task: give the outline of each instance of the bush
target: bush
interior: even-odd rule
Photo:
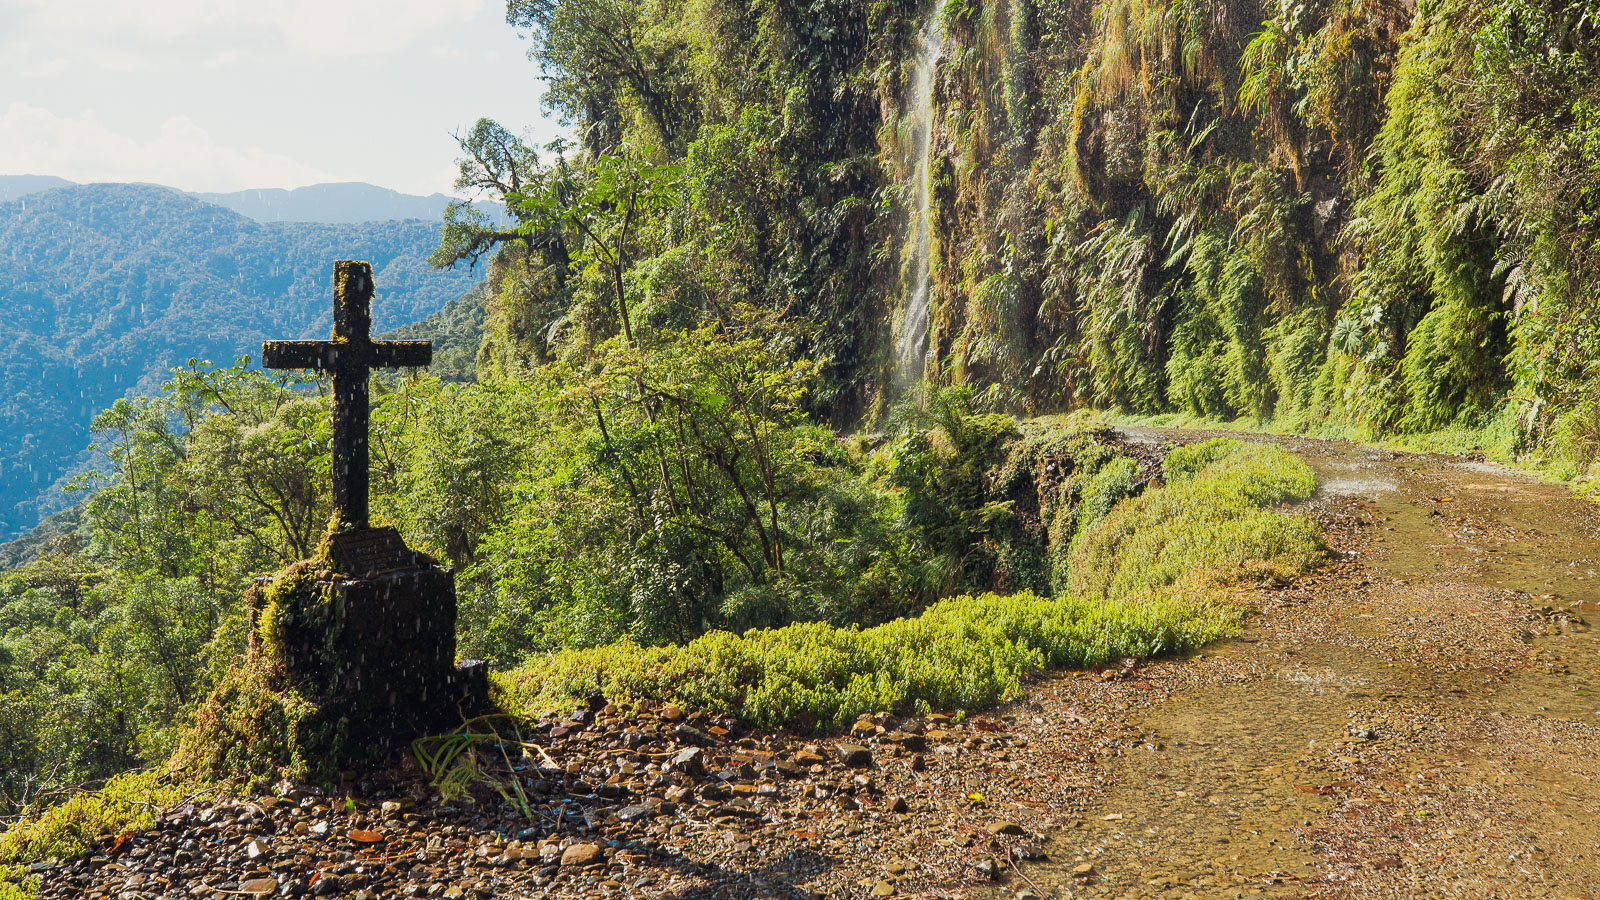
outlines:
[[[1123,504],[1082,537],[1072,556],[1069,590],[1094,598],[1127,596],[1189,580],[1224,582],[1252,579],[1286,580],[1311,569],[1321,558],[1324,549],[1315,524],[1304,517],[1265,509],[1279,503],[1307,500],[1316,488],[1316,478],[1306,463],[1280,448],[1222,439],[1173,450],[1163,466],[1172,480]]]
[[[1231,631],[1239,621],[1236,610],[1175,595],[1122,600],[1043,599],[1026,592],[1008,597],[988,595],[944,599],[919,615],[864,630],[809,623],[743,633],[711,632],[686,645],[643,648],[631,643],[547,655],[533,660],[498,681],[509,707],[524,712],[567,705],[598,690],[612,697],[628,694],[675,699],[693,707],[731,714],[759,727],[835,731],[864,713],[888,709],[921,714],[936,709],[985,707],[1017,697],[1026,678],[1053,667],[1092,666],[1128,657],[1140,658],[1191,649]]]
[[[1236,451],[1242,446],[1242,442],[1233,438],[1216,438],[1200,443],[1178,447],[1169,452],[1163,463],[1163,472],[1168,484],[1174,484],[1189,481],[1208,465]]]
[[[146,829],[153,824],[157,815],[185,797],[183,789],[170,783],[162,772],[129,772],[114,777],[99,791],[83,792],[31,819],[14,824],[0,836],[0,899],[8,896],[4,879],[13,877],[6,865],[46,859],[71,857],[89,849],[101,835]]]

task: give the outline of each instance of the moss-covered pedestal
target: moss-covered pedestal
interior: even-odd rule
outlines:
[[[393,528],[347,531],[330,536],[315,559],[300,562],[256,584],[248,595],[252,628],[247,659],[227,676],[207,703],[177,757],[178,764],[205,776],[232,780],[280,776],[326,780],[345,767],[373,760],[420,735],[448,730],[482,709],[488,691],[483,664],[455,662],[456,601],[453,577],[425,555],[408,549]]]

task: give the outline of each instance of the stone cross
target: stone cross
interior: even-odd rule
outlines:
[[[369,449],[369,373],[372,368],[421,367],[431,363],[431,341],[372,341],[370,305],[374,290],[371,268],[367,262],[340,260],[334,266],[333,335],[330,341],[270,341],[263,344],[262,365],[275,369],[314,369],[331,373],[334,399],[332,472],[335,513],[342,528],[361,529],[368,527]]]

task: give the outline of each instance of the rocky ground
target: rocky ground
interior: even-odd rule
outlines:
[[[106,838],[94,856],[40,868],[43,898],[157,898],[262,896],[403,897],[1242,897],[1600,897],[1600,633],[1592,632],[1600,514],[1557,489],[1471,461],[1391,455],[1340,444],[1286,440],[1317,467],[1326,487],[1307,510],[1323,523],[1335,560],[1308,580],[1251,598],[1261,611],[1241,637],[1191,658],[1041,678],[1018,704],[965,719],[865,720],[837,741],[753,733],[669,706],[620,707],[599,696],[576,719],[545,719],[505,743],[478,742],[441,792],[415,763],[325,792],[284,786],[282,796],[250,802],[194,800],[166,812],[153,832]],[[1159,441],[1167,435],[1135,431],[1132,440]]]

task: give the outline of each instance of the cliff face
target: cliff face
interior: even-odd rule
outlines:
[[[649,323],[682,327],[736,301],[765,305],[817,324],[817,336],[800,352],[826,361],[813,409],[842,423],[875,419],[912,372],[972,384],[998,407],[1029,413],[1085,406],[1268,418],[1305,428],[1330,423],[1362,433],[1495,423],[1510,443],[1525,446],[1564,432],[1589,404],[1599,266],[1594,225],[1600,188],[1600,39],[1586,5],[1566,0],[1317,0],[1295,4],[1246,0],[817,0],[811,4],[662,0],[628,6],[636,56],[622,65],[578,38],[608,24],[591,16],[613,0],[566,0],[552,5],[513,3],[513,20],[530,28],[557,106],[585,126],[587,158],[624,148],[681,163],[687,175],[678,202],[630,250],[641,313]],[[505,269],[514,284],[491,303],[486,360],[538,359],[603,338],[612,326],[598,287],[547,277],[537,266]],[[582,238],[569,234],[557,262],[584,253]]]
[[[1088,405],[1278,419],[1306,426],[1332,421],[1364,428],[1435,429],[1499,413],[1503,423],[1536,440],[1587,399],[1590,355],[1577,351],[1594,329],[1595,237],[1576,223],[1592,221],[1600,169],[1596,30],[1577,4],[1332,0],[1292,6],[1198,0],[968,0],[945,9],[949,48],[937,74],[933,175],[935,249],[931,373],[985,387],[1005,405],[1037,411]]]

